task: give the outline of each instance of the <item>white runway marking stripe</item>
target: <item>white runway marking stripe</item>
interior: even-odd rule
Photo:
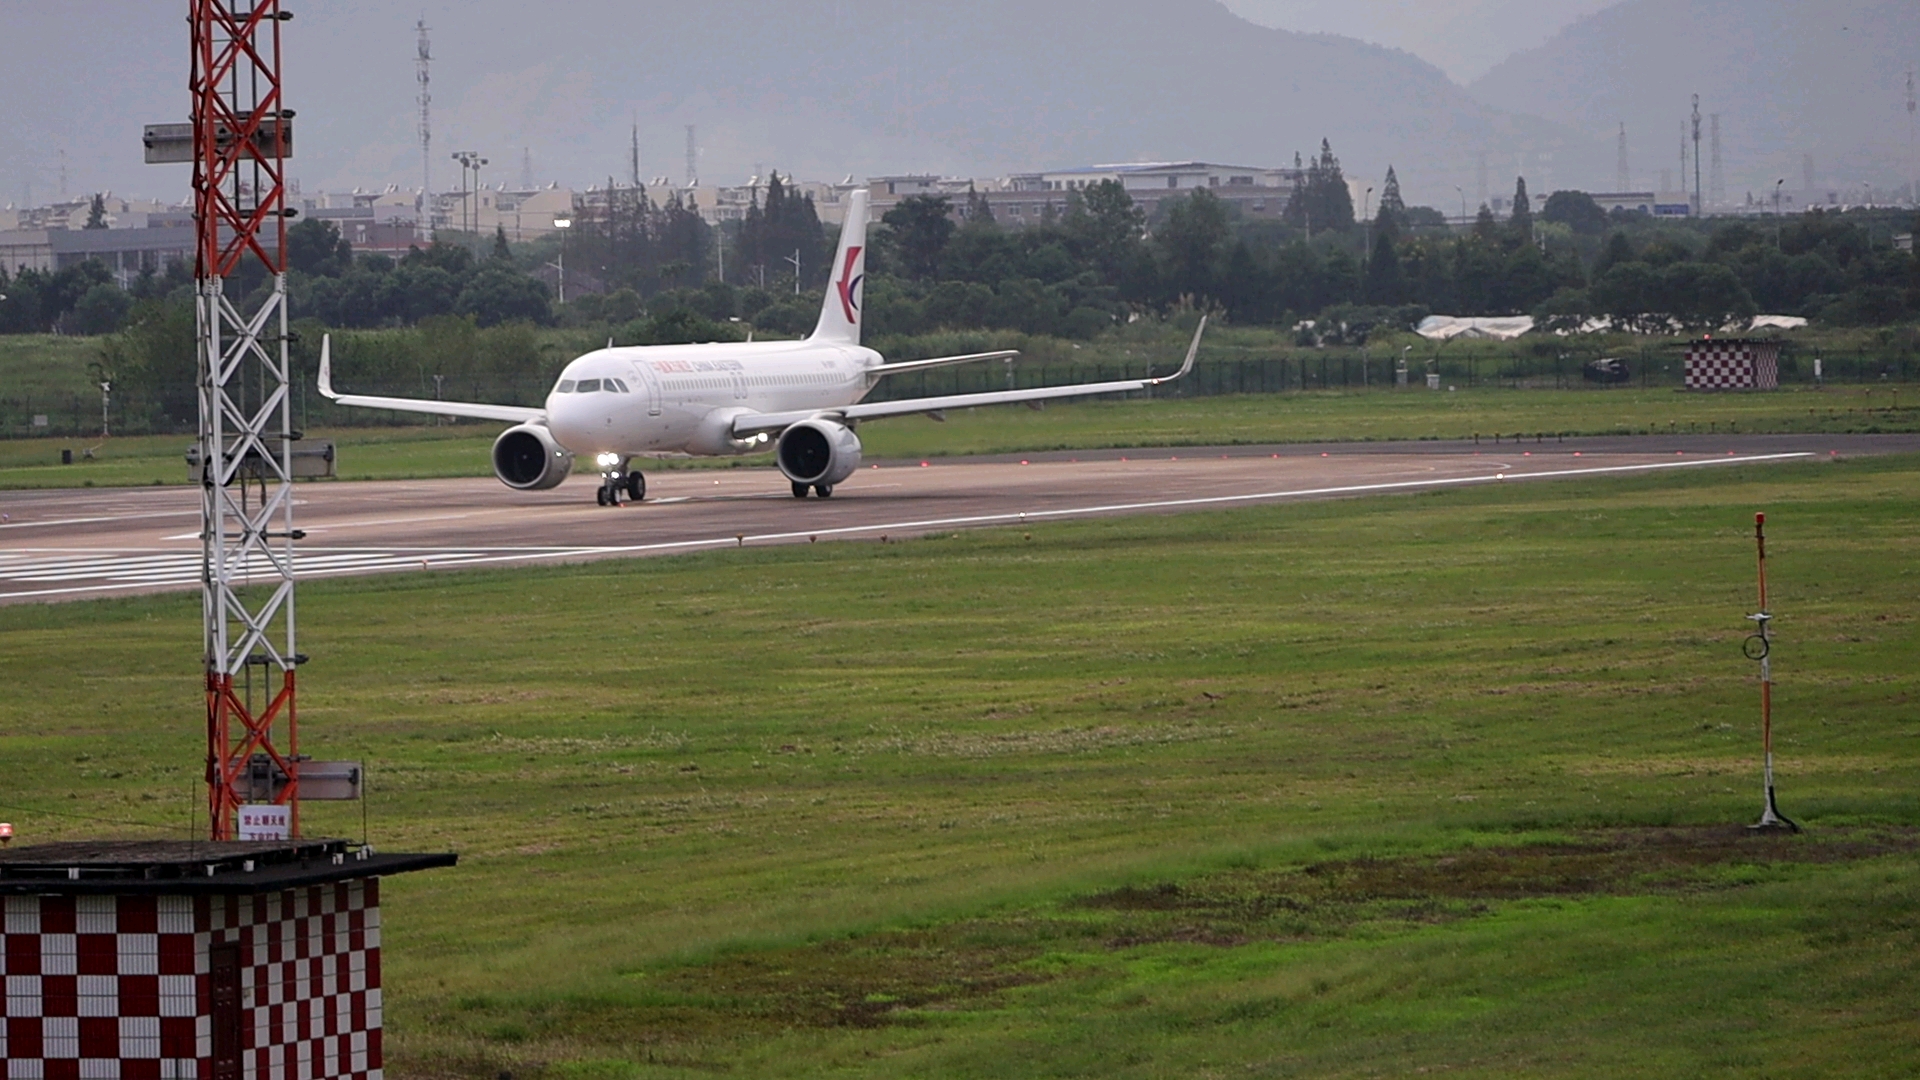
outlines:
[[[173,517],[196,516],[201,515],[201,510],[197,508],[190,510],[155,512],[119,515],[31,521],[0,524],[0,529],[12,530],[16,529],[98,523]]]
[[[1808,451],[1521,472],[1490,462],[1491,471],[1474,475],[1095,505],[1064,509],[1016,511],[771,533],[718,536],[647,544],[577,547],[414,548],[410,549],[346,548],[308,549],[298,556],[297,572],[310,578],[420,568],[423,561],[431,568],[591,558],[625,554],[658,553],[828,537],[1053,520],[1159,510],[1217,507],[1305,498],[1374,494],[1521,481],[1619,475],[1804,459],[1819,456]],[[17,591],[0,588],[0,599],[20,599],[196,584],[200,576],[200,554],[196,549],[174,553],[16,549],[0,553],[0,585],[90,581],[99,583]],[[264,573],[264,560],[254,559],[253,568]]]
[[[103,582],[90,586],[24,591],[4,591],[0,595],[21,597],[119,589],[194,584],[200,580],[201,556],[197,551],[151,555],[130,555],[108,552],[84,555],[65,553],[66,557],[48,559],[20,553],[0,553],[0,583],[47,584],[78,581]],[[418,569],[424,561],[430,567],[466,564],[499,556],[487,551],[438,549],[409,551],[365,550],[302,553],[296,556],[296,572],[304,577],[334,576],[388,569]],[[246,570],[265,576],[271,571],[265,559],[256,556],[248,560]]]

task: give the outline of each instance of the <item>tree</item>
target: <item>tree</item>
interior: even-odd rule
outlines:
[[[119,330],[131,306],[131,298],[116,285],[105,283],[92,286],[76,303],[73,309],[62,322],[63,329],[82,335],[106,335]]]
[[[905,275],[913,279],[929,280],[934,277],[940,264],[941,255],[954,232],[950,200],[944,196],[915,195],[903,199],[883,216],[882,221],[890,229]]]
[[[1407,208],[1403,200],[1399,182],[1394,168],[1390,164],[1383,185],[1376,225],[1389,224],[1397,231],[1407,225]]]
[[[476,324],[483,327],[520,321],[544,324],[552,321],[546,284],[516,271],[509,266],[494,262],[478,271],[459,293],[453,308],[457,313],[472,316]]]
[[[992,208],[984,194],[978,193],[970,182],[965,217],[968,225],[989,226],[996,224]]]
[[[505,234],[503,225],[497,225],[491,251],[491,258],[500,262],[511,263],[512,259],[511,251]]]
[[[1365,294],[1366,302],[1377,305],[1397,305],[1405,301],[1405,284],[1403,272],[1395,247],[1391,218],[1387,218],[1384,228],[1376,234],[1372,251],[1366,269]]]
[[[1606,212],[1585,192],[1569,190],[1555,191],[1548,197],[1540,215],[1543,220],[1565,224],[1577,234],[1586,235],[1597,235],[1605,231],[1608,223]]]
[[[96,193],[92,198],[91,204],[87,218],[83,228],[87,230],[104,230],[109,227],[106,217],[106,208],[103,194]]]
[[[1509,222],[1509,232],[1513,242],[1524,244],[1533,242],[1533,215],[1524,177],[1518,177]]]
[[[1323,139],[1321,154],[1306,168],[1303,180],[1290,197],[1284,216],[1289,224],[1305,229],[1310,234],[1316,230],[1349,231],[1355,223],[1353,203],[1338,160],[1332,153],[1329,140]]]
[[[1610,237],[1597,258],[1592,270],[1592,276],[1597,279],[1614,265],[1634,260],[1635,256],[1630,239],[1622,232],[1615,231]]]
[[[1133,201],[1121,182],[1110,178],[1069,194],[1064,227],[1069,238],[1082,256],[1091,260],[1109,284],[1117,285],[1139,251],[1145,227],[1145,214]]]
[[[1685,262],[1670,265],[1660,269],[1656,286],[1659,302],[1653,305],[1689,330],[1712,331],[1734,323],[1743,324],[1755,314],[1755,304],[1734,273],[1726,266],[1713,263]]]
[[[318,218],[305,218],[287,229],[287,260],[291,270],[309,275],[337,277],[352,265],[352,245],[342,238],[337,227],[333,222]]]
[[[1230,235],[1224,204],[1209,190],[1200,187],[1185,199],[1175,201],[1164,224],[1155,232],[1154,243],[1160,254],[1164,272],[1164,298],[1169,300],[1183,296],[1218,298],[1220,269]]]

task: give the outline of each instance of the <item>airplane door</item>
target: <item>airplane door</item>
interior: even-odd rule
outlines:
[[[663,393],[656,373],[650,364],[643,362],[636,362],[633,366],[638,375],[643,391],[647,396],[647,412],[649,416],[660,416],[662,411]]]

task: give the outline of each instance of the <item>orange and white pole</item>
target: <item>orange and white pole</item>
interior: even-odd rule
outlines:
[[[1799,826],[1778,812],[1775,796],[1771,720],[1770,622],[1766,570],[1766,550],[1764,532],[1764,513],[1755,513],[1755,533],[1757,557],[1759,613],[1747,617],[1757,624],[1757,631],[1747,639],[1742,652],[1760,663],[1763,755],[1763,815],[1752,829],[1786,829],[1797,832]]]

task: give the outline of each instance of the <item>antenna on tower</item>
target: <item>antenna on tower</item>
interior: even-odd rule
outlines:
[[[1710,201],[1716,205],[1725,205],[1726,197],[1720,138],[1720,114],[1710,114],[1710,151],[1711,157],[1708,193]]]
[[[1620,121],[1617,139],[1616,168],[1616,191],[1624,193],[1631,190],[1631,181],[1629,167],[1626,131],[1624,121]]]
[[[690,124],[685,126],[686,144],[686,183],[689,188],[696,187],[698,180],[696,131],[695,125]]]
[[[66,201],[68,197],[68,177],[67,154],[66,149],[62,148],[58,150],[59,180],[59,195],[62,202]]]
[[[1691,132],[1694,170],[1693,207],[1695,217],[1702,215],[1704,207],[1700,175],[1701,171],[1700,157],[1701,127],[1700,99],[1698,94],[1693,94],[1692,99]]]
[[[636,188],[642,187],[642,180],[640,170],[640,156],[636,113],[632,124],[630,148],[630,177],[632,185]]]
[[[521,175],[521,190],[529,191],[533,189],[535,185],[530,147],[523,147],[523,157]]]
[[[419,89],[417,100],[419,110],[418,123],[418,136],[422,157],[422,186],[420,199],[418,233],[424,241],[431,243],[433,236],[433,219],[434,201],[431,186],[431,137],[430,50],[429,29],[422,15],[417,24],[417,49],[416,76]]]
[[[1679,192],[1685,201],[1689,201],[1687,189],[1687,174],[1688,152],[1687,143],[1688,129],[1687,120],[1682,120],[1680,124],[1680,141],[1679,158],[1680,162],[1679,181],[1680,185]]]
[[[1915,72],[1910,67],[1906,74],[1906,109],[1909,119],[1910,162],[1915,169],[1910,192],[1910,203],[1920,206],[1920,129],[1916,129],[1916,112],[1920,107],[1916,100],[1915,81]]]

